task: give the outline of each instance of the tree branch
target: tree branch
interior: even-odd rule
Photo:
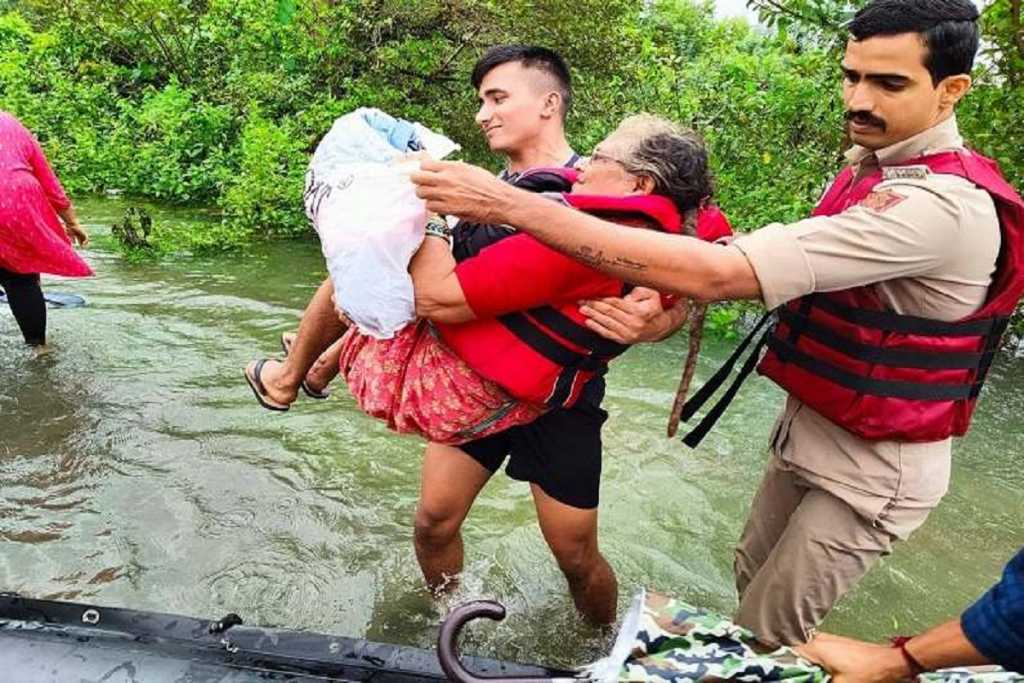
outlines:
[[[458,56],[462,53],[465,48],[471,44],[478,33],[480,29],[475,29],[468,34],[450,56],[440,65],[431,72],[430,78],[435,78],[445,72]]]
[[[814,17],[804,14],[786,6],[786,4],[777,0],[748,0],[747,5],[752,9],[766,9],[772,12],[783,15],[827,29],[834,31],[839,31],[842,27],[829,21],[823,16]]]
[[[461,79],[454,76],[445,75],[438,73],[425,74],[408,69],[397,67],[394,70],[398,73],[408,76],[413,77],[428,83],[451,82],[461,82]]]
[[[147,33],[151,36],[170,71],[178,76],[185,83],[189,82],[188,75],[183,73],[173,52],[164,41],[153,21],[145,17],[145,13],[140,11],[133,2],[115,3],[115,11],[119,13],[123,19],[130,23],[135,23],[145,27]],[[126,7],[133,11],[134,15],[127,12]]]

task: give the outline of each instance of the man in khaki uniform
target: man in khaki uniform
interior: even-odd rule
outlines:
[[[621,229],[590,216],[555,207],[495,183],[485,172],[463,164],[428,163],[414,179],[431,210],[513,225],[552,246],[621,279],[704,301],[759,298],[771,309],[805,295],[872,285],[883,303],[894,312],[949,322],[975,312],[984,304],[1002,243],[996,208],[989,193],[960,176],[932,173],[925,164],[899,165],[934,152],[963,149],[953,109],[970,88],[970,73],[978,45],[977,10],[969,0],[875,0],[856,15],[843,61],[844,93],[850,135],[856,145],[847,156],[856,181],[882,168],[883,179],[863,201],[835,215],[814,217],[791,225],[769,225],[722,248],[689,239]],[[770,439],[772,455],[736,552],[735,569],[740,601],[737,620],[770,643],[801,644],[811,640],[815,628],[833,606],[894,543],[918,528],[945,493],[949,482],[951,439],[922,443],[863,439],[845,430],[791,395]],[[614,302],[591,302],[596,324],[607,328],[616,316]]]
[[[905,539],[920,526],[946,492],[950,474],[951,439],[921,443],[866,440],[846,431],[790,395],[770,438],[771,458],[736,551],[735,570],[740,603],[736,621],[772,641],[804,643],[834,604],[897,539]],[[873,283],[884,303],[895,312],[951,322],[975,312],[984,302],[1000,247],[1000,232],[994,203],[989,194],[961,177],[931,173],[925,165],[889,168],[917,157],[964,148],[953,116],[941,123],[906,140],[874,151],[858,145],[846,154],[858,178],[882,166],[884,180],[864,203],[836,216],[812,218],[788,226],[773,224],[735,240],[732,245],[745,255],[757,277],[765,304],[770,310],[808,293],[836,291]]]

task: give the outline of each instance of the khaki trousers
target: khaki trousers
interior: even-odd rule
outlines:
[[[892,544],[898,537],[877,520],[866,519],[840,498],[808,482],[777,457],[771,456],[735,554],[734,572],[740,600],[735,620],[769,645],[795,645],[807,642],[838,599],[848,592],[879,559],[890,552]],[[927,517],[930,509],[890,510],[897,513],[901,524],[917,528]]]

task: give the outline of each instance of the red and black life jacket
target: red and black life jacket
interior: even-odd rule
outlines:
[[[740,380],[751,371],[761,346],[766,345],[768,350],[757,369],[795,397],[842,428],[864,439],[925,442],[965,435],[984,380],[1010,318],[1024,293],[1024,202],[1002,176],[995,162],[967,150],[920,157],[900,165],[926,165],[932,172],[962,176],[990,194],[997,210],[1002,240],[996,270],[984,304],[976,313],[952,322],[894,313],[885,305],[873,285],[806,296],[778,308],[776,324],[761,339],[730,391],[733,396]],[[844,170],[816,208],[814,216],[836,215],[863,201],[883,178],[881,169],[855,182],[852,168]],[[698,427],[683,440],[694,447],[725,408],[717,404]],[[693,403],[706,401],[714,389],[695,393]],[[739,357],[735,354],[727,364],[726,376]],[[692,416],[700,406],[693,405],[683,415]],[[725,377],[716,375],[709,383],[721,384]],[[757,330],[737,350],[741,354]]]
[[[483,249],[507,237],[518,233],[510,226],[476,223],[469,221],[460,221],[454,228],[452,254],[457,262],[476,255]],[[569,192],[576,176],[572,166],[579,161],[579,157],[574,154],[565,167],[548,168],[542,167],[527,170],[521,173],[510,176],[502,175],[510,184],[517,188],[536,193],[550,192],[559,193]]]
[[[551,407],[569,407],[575,403],[587,381],[606,370],[609,361],[626,351],[629,347],[606,339],[588,328],[576,302],[572,301],[555,306],[543,306],[490,319],[477,320],[455,325],[435,325],[443,340],[475,371],[501,386],[517,399]],[[611,197],[563,194],[564,201],[571,206],[613,221],[640,219],[670,233],[681,233],[682,220],[674,204],[666,198],[658,196]],[[700,236],[714,240],[728,230],[728,223],[716,208],[710,207],[698,214],[697,232]],[[626,294],[631,286],[609,279],[609,296]],[[556,172],[574,180],[575,173],[567,169],[544,169],[545,173]]]

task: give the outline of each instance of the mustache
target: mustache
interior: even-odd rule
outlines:
[[[870,125],[878,128],[884,132],[887,127],[886,121],[866,111],[855,111],[851,110],[846,112],[844,117],[847,122],[854,121],[863,125]]]

